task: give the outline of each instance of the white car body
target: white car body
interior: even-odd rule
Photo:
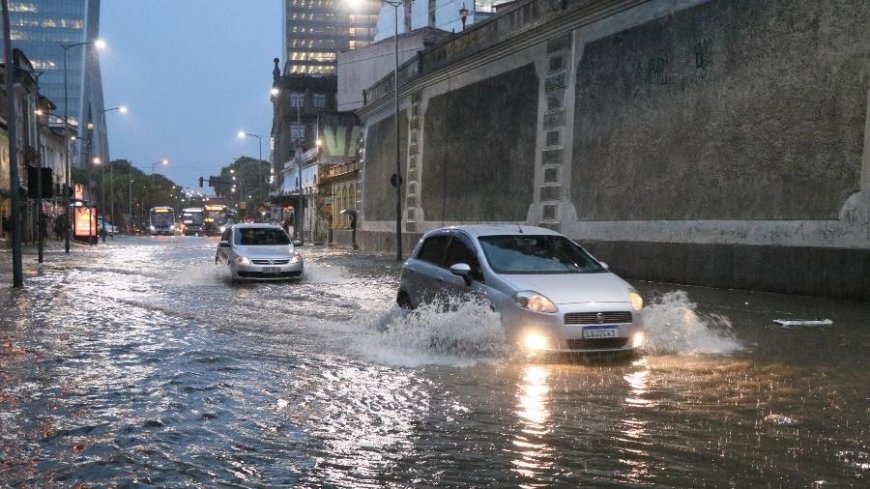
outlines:
[[[397,300],[401,306],[413,308],[430,301],[442,294],[484,297],[500,315],[508,338],[525,348],[537,351],[575,353],[588,352],[633,352],[642,346],[644,339],[641,317],[642,299],[632,287],[568,238],[547,228],[511,225],[477,225],[442,228],[425,234],[403,266]],[[520,254],[516,251],[492,247],[493,240],[533,241],[552,242],[581,258],[585,271],[572,262],[576,270],[566,271],[533,269],[500,273],[490,264],[495,252]],[[529,252],[531,263],[562,265],[557,259]],[[433,250],[440,246],[447,248],[440,263]],[[476,271],[465,261],[475,262]]]
[[[225,263],[229,268],[233,280],[293,280],[302,278],[304,266],[302,256],[296,251],[291,239],[281,227],[269,224],[237,224],[229,227],[223,233],[216,252],[215,263]],[[245,242],[244,237],[247,232],[279,238],[280,244]]]

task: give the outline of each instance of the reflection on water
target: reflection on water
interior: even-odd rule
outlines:
[[[549,373],[547,367],[538,365],[528,365],[523,368],[523,375],[517,397],[517,409],[516,413],[520,420],[521,426],[514,434],[513,444],[516,448],[519,458],[513,461],[515,473],[534,481],[544,471],[550,469],[552,465],[552,454],[553,448],[547,444],[546,439],[551,430],[549,426],[548,398],[549,388],[547,384]],[[522,487],[534,487],[528,485]]]
[[[79,250],[56,261],[51,254],[24,291],[0,290],[0,486],[25,487],[506,487],[861,487],[870,475],[870,332],[867,306],[774,296],[760,296],[706,289],[652,291],[645,315],[651,345],[645,356],[630,363],[529,364],[509,354],[497,316],[487,307],[457,303],[407,314],[395,309],[396,267],[394,260],[314,247],[303,248],[308,272],[300,283],[233,285],[213,262],[216,241],[203,238],[117,239],[107,245]],[[786,330],[771,325],[772,318],[797,316],[809,308],[834,320],[834,327]]]

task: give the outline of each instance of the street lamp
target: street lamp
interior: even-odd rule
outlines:
[[[169,162],[168,159],[163,159],[161,160],[152,164],[152,175],[151,173],[152,179],[152,187],[154,183],[155,168],[158,165],[168,166]]]
[[[110,198],[111,202],[110,207],[111,211],[110,213],[112,220],[113,225],[117,222],[115,214],[115,210],[114,203],[115,205],[114,178],[114,165],[110,165],[110,179],[111,183]],[[128,108],[124,105],[119,106],[106,109],[102,110],[102,114],[117,110],[120,114],[125,114],[128,112]],[[100,203],[104,206],[104,201]],[[104,215],[105,218],[105,212]]]
[[[241,139],[245,137],[254,137],[258,139],[258,146],[259,150],[258,155],[258,172],[260,180],[258,186],[262,184],[264,180],[262,173],[262,136],[256,134],[248,133],[244,131],[239,131],[236,136]]]
[[[63,118],[65,139],[69,129],[68,108],[68,71],[67,66],[68,50],[72,48],[93,44],[97,49],[103,49],[106,45],[104,41],[99,39],[69,44],[58,44],[63,50],[63,75],[64,97],[64,114]],[[72,233],[72,222],[70,218],[70,199],[71,195],[67,195],[66,221],[65,226],[67,230],[65,242],[65,251],[68,255],[70,251],[70,236]],[[64,145],[64,154],[67,185],[71,191],[72,185],[72,174],[70,165],[68,144]]]
[[[394,10],[394,78],[393,82],[394,86],[394,116],[395,138],[395,152],[396,170],[391,179],[391,183],[396,189],[396,255],[397,261],[402,261],[402,239],[401,216],[401,198],[402,174],[400,156],[399,105],[399,78],[398,74],[399,64],[398,19],[398,8],[414,0],[379,0],[383,3],[391,6]],[[351,5],[361,0],[347,0]]]

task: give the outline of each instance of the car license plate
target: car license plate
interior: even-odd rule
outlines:
[[[279,273],[280,269],[280,267],[264,267],[263,269],[263,273],[268,274],[275,274]]]
[[[582,336],[587,339],[602,338],[611,338],[618,337],[618,326],[589,326],[583,328]]]

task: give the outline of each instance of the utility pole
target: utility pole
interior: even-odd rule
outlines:
[[[0,0],[2,4],[3,28],[5,71],[5,80],[7,100],[7,125],[10,173],[11,222],[13,263],[13,288],[23,288],[22,249],[19,192],[20,184],[19,180],[16,143],[17,139],[16,128],[17,110],[16,112],[13,72],[13,63],[11,43],[8,0]]]

